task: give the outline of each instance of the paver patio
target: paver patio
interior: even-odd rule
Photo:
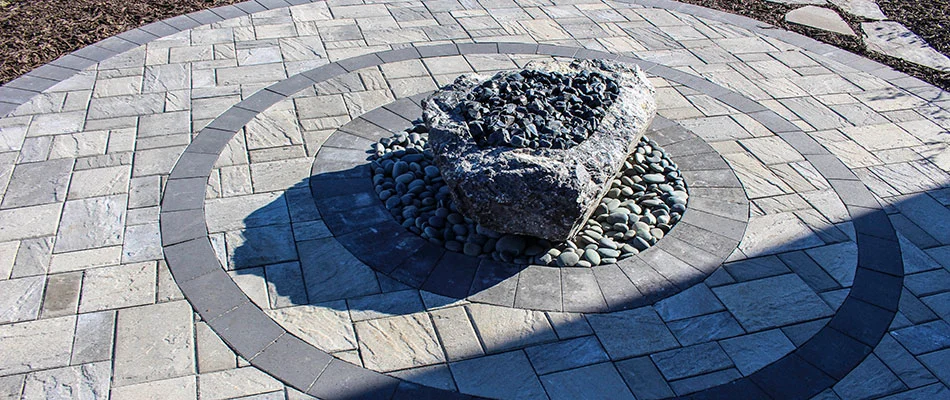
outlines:
[[[0,330],[0,397],[7,398],[466,398],[663,398],[677,396],[741,398],[950,398],[950,147],[950,94],[864,58],[740,17],[665,0],[304,1],[260,0],[182,16],[124,33],[62,58],[0,88]],[[468,71],[491,73],[550,58],[610,58],[641,65],[656,86],[660,117],[648,135],[662,144],[684,171],[692,200],[683,221],[655,248],[611,266],[582,270],[533,267],[517,271],[432,247],[394,225],[372,188],[364,151],[377,138],[410,126],[425,95]]]

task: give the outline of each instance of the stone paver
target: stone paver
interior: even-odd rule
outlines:
[[[794,361],[771,362],[836,328],[867,341],[863,320],[827,321],[860,309],[873,316],[897,310],[890,332],[881,343],[859,344],[875,354],[836,376],[824,394],[846,398],[897,396],[936,398],[947,394],[947,269],[942,261],[946,246],[948,164],[940,156],[950,114],[941,105],[942,92],[873,64],[783,33],[682,4],[651,1],[646,7],[583,0],[575,4],[544,5],[510,2],[457,3],[315,3],[293,6],[261,1],[191,15],[201,26],[176,34],[177,27],[195,24],[183,18],[142,29],[163,37],[113,57],[95,46],[81,54],[102,62],[67,57],[54,63],[85,70],[40,94],[5,87],[0,96],[0,115],[33,97],[0,122],[0,354],[0,397],[53,398],[67,390],[95,398],[304,398],[306,391],[326,399],[372,386],[386,397],[396,392],[396,381],[361,366],[434,388],[501,398],[661,398],[703,390],[745,376],[743,390],[775,393],[768,373]],[[669,247],[666,258],[650,258],[656,271],[648,279],[643,265],[595,275],[608,303],[633,309],[613,312],[561,313],[571,300],[519,298],[517,277],[483,292],[508,306],[490,306],[426,292],[372,268],[332,237],[339,214],[318,212],[306,181],[315,156],[340,142],[326,142],[340,126],[380,106],[403,109],[395,99],[428,91],[465,71],[507,69],[544,56],[506,54],[542,50],[569,56],[577,51],[554,43],[636,55],[663,64],[648,71],[660,92],[660,114],[689,129],[723,155],[729,166],[701,157],[682,157],[682,164],[701,168],[689,174],[691,189],[741,187],[750,200],[750,226],[738,229],[724,216],[692,210],[696,226],[678,227],[708,245],[738,250],[702,283],[698,278],[654,306],[623,303],[623,292],[656,290],[673,277],[665,266],[703,262],[689,247]],[[880,228],[882,219],[852,220],[877,202],[863,193],[862,181],[881,202],[900,233],[907,276],[900,304],[883,282],[900,282],[878,250],[898,241]],[[404,49],[341,64],[351,69],[373,60],[410,59],[348,72],[338,65],[293,76],[332,61],[393,48]],[[863,1],[832,1],[843,10],[877,20],[879,10]],[[171,233],[166,212],[177,207],[191,228]],[[206,193],[184,193],[177,179],[193,178]],[[870,275],[884,285],[862,293]],[[431,40],[454,45],[416,50]],[[549,312],[517,308],[550,303]],[[242,330],[261,344],[239,341]],[[332,361],[317,348],[354,365]],[[497,49],[500,55],[466,54]],[[470,47],[468,39],[492,44]]]
[[[841,17],[836,11],[827,8],[812,6],[805,6],[788,12],[785,16],[785,21],[823,30],[851,36],[856,36],[855,32],[851,28]]]
[[[891,21],[863,22],[861,27],[866,37],[865,42],[870,50],[896,57],[918,64],[944,71],[950,70],[950,58],[936,51],[918,36],[899,23]]]

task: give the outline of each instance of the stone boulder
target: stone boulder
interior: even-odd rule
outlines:
[[[429,142],[439,168],[460,212],[487,228],[502,233],[532,236],[554,241],[565,241],[576,234],[609,188],[610,184],[656,115],[655,90],[640,68],[621,63],[596,60],[592,61],[532,63],[525,68],[575,75],[585,69],[597,72],[611,78],[619,87],[619,94],[609,107],[594,132],[583,141],[567,149],[537,148],[524,148],[501,146],[480,147],[473,138],[461,109],[468,93],[489,77],[476,75],[465,75],[425,100],[423,117],[429,130]]]

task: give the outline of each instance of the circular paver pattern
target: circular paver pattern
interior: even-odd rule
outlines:
[[[929,151],[940,151],[940,144],[923,143],[936,135],[934,129],[946,128],[947,111],[944,92],[864,58],[740,17],[665,0],[638,0],[634,9],[624,9],[622,2],[491,10],[494,20],[518,19],[511,11],[520,11],[531,29],[530,39],[631,53],[675,67],[680,82],[699,74],[747,95],[804,128],[809,142],[796,141],[796,135],[782,134],[785,141],[775,138],[710,142],[733,165],[754,204],[749,229],[737,253],[762,248],[763,224],[774,223],[778,229],[792,212],[783,212],[800,195],[814,207],[794,213],[826,243],[845,242],[780,254],[778,258],[794,271],[772,271],[767,259],[777,257],[736,261],[734,256],[706,281],[655,305],[617,313],[592,314],[588,319],[601,340],[600,329],[652,314],[654,317],[643,322],[667,324],[682,347],[627,359],[616,357],[608,341],[603,344],[614,361],[527,378],[540,381],[549,393],[569,393],[587,382],[576,377],[600,376],[597,389],[641,395],[653,388],[617,375],[650,370],[666,389],[666,395],[696,393],[696,396],[733,396],[741,389],[743,397],[809,397],[824,386],[836,385],[822,393],[844,397],[877,397],[906,390],[906,396],[936,397],[947,388],[932,375],[943,376],[946,344],[924,343],[931,332],[946,332],[946,288],[941,282],[940,249],[933,246],[950,244],[945,232],[946,196],[936,191],[950,180],[939,168],[940,154],[931,160]],[[0,176],[9,182],[0,214],[4,222],[0,259],[13,262],[10,249],[17,253],[11,274],[11,263],[0,263],[0,285],[5,293],[18,295],[39,286],[34,294],[4,304],[8,313],[0,323],[0,347],[7,357],[0,362],[0,393],[11,385],[15,392],[25,377],[24,393],[33,393],[42,381],[91,360],[83,344],[98,336],[80,329],[95,320],[108,332],[116,332],[101,343],[115,350],[111,360],[81,365],[90,378],[109,386],[111,364],[113,397],[172,385],[153,373],[168,373],[141,360],[173,357],[172,369],[184,368],[180,387],[202,397],[225,395],[215,392],[215,381],[227,376],[258,377],[272,382],[267,390],[234,392],[233,396],[283,389],[282,385],[253,367],[208,372],[202,352],[217,339],[204,321],[192,323],[193,316],[161,261],[133,264],[135,260],[158,260],[163,257],[156,241],[164,240],[169,246],[165,255],[170,263],[187,259],[219,269],[230,261],[209,251],[223,245],[223,233],[213,231],[208,245],[203,213],[187,207],[162,213],[163,222],[177,218],[184,233],[165,230],[159,240],[157,202],[172,162],[189,139],[181,142],[181,136],[188,136],[189,126],[202,127],[233,102],[224,99],[246,98],[262,85],[241,81],[240,70],[253,70],[264,74],[243,76],[248,80],[270,82],[325,62],[325,60],[281,61],[279,74],[266,66],[228,67],[229,62],[258,62],[273,57],[273,48],[260,51],[247,47],[249,40],[262,37],[292,36],[278,40],[294,58],[301,55],[301,36],[318,34],[311,20],[333,20],[326,34],[330,36],[307,43],[320,43],[311,58],[341,59],[343,54],[363,54],[359,46],[374,43],[373,51],[407,48],[398,42],[422,42],[435,39],[520,40],[507,27],[516,30],[525,28],[518,23],[506,26],[506,32],[486,28],[485,10],[446,12],[443,1],[423,4],[421,14],[426,8],[441,9],[436,19],[415,21],[420,8],[414,6],[312,4],[319,7],[288,8],[283,0],[260,0],[169,19],[110,38],[44,66],[0,88],[0,114],[17,111],[0,122],[0,134],[8,151],[1,156],[9,170]],[[277,374],[286,384],[329,398],[368,395],[377,398],[429,390],[412,384],[419,381],[404,372],[390,374],[407,380],[400,383],[381,374],[370,374],[336,358],[379,370],[369,362],[362,362],[357,351],[332,353],[335,359],[298,339],[299,335],[285,319],[272,323],[282,311],[267,309],[267,292],[263,301],[246,286],[254,271],[231,271],[221,276],[200,276],[185,285],[203,316],[217,315],[214,307],[241,304],[216,318],[214,329],[254,365]],[[768,296],[770,289],[778,289],[779,295],[788,294],[789,282],[806,280],[819,306],[839,311],[829,325],[827,317],[787,326],[773,323],[766,332],[748,324],[742,315],[750,310],[736,309],[727,295],[745,290]],[[751,175],[741,156],[763,154],[761,148],[742,154],[737,145],[800,143],[818,147],[818,142],[838,157],[795,149],[806,161],[767,166],[785,180],[789,166],[815,184],[811,189],[799,189],[794,180],[785,182],[795,188],[771,199],[761,186],[770,177]],[[66,228],[96,217],[79,215],[91,205],[114,206],[121,196],[95,197],[90,179],[124,168],[127,179],[131,174],[132,186],[120,180],[112,189],[121,194],[129,192],[128,220],[98,221],[104,229],[89,231],[88,239],[69,233]],[[893,316],[894,281],[903,274],[874,273],[890,264],[875,252],[898,248],[890,225],[865,184],[890,207],[901,234],[908,276],[900,311],[890,327],[891,334],[875,346],[874,325]],[[752,338],[778,337],[797,346],[797,351],[762,369],[762,365],[751,367],[728,348]],[[665,89],[675,97],[679,91],[695,109],[676,111],[681,116],[671,117],[697,133],[709,133],[689,119],[690,111],[706,123],[716,119],[715,98],[709,94],[722,94],[713,86],[711,93],[676,84]],[[679,327],[701,325],[721,315],[740,320],[739,332],[753,332],[691,346]],[[666,313],[691,311],[681,301],[712,290],[729,311],[671,320]],[[399,24],[436,23],[432,28],[408,28],[382,40],[378,31],[383,18],[344,20],[357,10],[375,13],[388,8]],[[65,164],[65,178],[39,186],[62,189],[56,194],[38,199],[41,190],[34,188],[28,170],[46,170],[60,175],[65,163],[75,158],[72,174]],[[60,354],[58,362],[49,358],[58,346],[37,346],[26,354],[18,347],[18,332],[28,332],[31,341],[51,338],[66,343],[65,362]],[[22,255],[54,246],[52,258],[36,265],[47,271],[46,293],[43,290],[43,272],[29,272]],[[167,348],[171,342],[145,341],[143,338],[180,331],[198,343],[181,342],[181,352]],[[704,363],[706,371],[685,374],[677,370],[677,360],[727,360],[721,367]],[[280,99],[268,100],[277,92],[261,89],[255,99],[242,105],[256,114]],[[189,172],[174,179],[180,189],[187,178],[203,178],[209,187],[224,184],[216,181],[225,170],[215,167],[210,180],[207,174]],[[849,200],[841,215],[813,203],[825,195]],[[90,239],[114,231],[117,223],[120,246],[99,248]],[[254,193],[286,189],[279,178],[273,184],[254,176]],[[536,353],[548,344],[491,356],[492,371],[506,365],[494,362],[511,353]],[[598,37],[592,19],[608,30],[624,27],[619,37]],[[191,161],[205,154],[213,160],[218,149],[192,147]],[[363,29],[367,40],[354,47],[348,28]],[[230,127],[204,130],[203,144],[214,135],[229,135]],[[809,212],[828,216],[842,231],[834,227],[809,219]],[[128,280],[132,295],[107,286],[107,283]],[[309,191],[307,184],[288,191],[288,203]],[[71,295],[63,283],[76,285],[71,312],[68,304],[50,300],[65,299]],[[151,137],[165,129],[156,129],[155,121],[165,121],[170,132],[185,134]],[[133,351],[144,346],[153,350],[130,362]],[[743,376],[731,384],[696,393],[697,390]],[[832,189],[815,172],[815,165],[831,178]],[[425,29],[431,35],[420,37],[397,36]],[[268,157],[265,151],[241,153],[245,157]],[[277,365],[276,358],[300,362],[295,366]],[[537,34],[563,33],[569,42]],[[860,248],[847,239],[834,239],[834,232],[860,242]],[[876,348],[857,368],[851,368],[868,353],[868,345]],[[741,122],[749,115],[744,112],[727,116]],[[30,360],[31,370],[22,369],[17,360]],[[291,21],[291,14],[300,31],[280,24]],[[200,294],[202,283],[210,284],[215,290]],[[70,139],[88,146],[70,150]],[[286,310],[324,310],[304,305]],[[849,323],[844,316],[858,316],[866,320]],[[550,319],[563,317],[555,312],[540,313]],[[365,310],[339,308],[354,316]],[[258,335],[241,335],[237,330],[254,330]],[[900,178],[908,171],[921,180]],[[451,365],[453,375],[466,361]],[[308,220],[309,227],[318,228],[322,222]],[[249,319],[254,325],[228,324]],[[213,49],[214,63],[194,60],[209,58]],[[870,305],[872,298],[885,300],[877,304],[883,308]],[[153,189],[155,201],[142,196]],[[637,329],[622,333],[642,337]],[[502,2],[491,1],[486,8],[498,7]],[[706,351],[720,346],[728,353]],[[34,359],[43,359],[43,368],[33,364]],[[475,310],[474,304],[454,310]],[[451,396],[428,391],[438,398]],[[451,30],[461,21],[464,29]],[[816,226],[830,226],[828,231],[816,229]],[[222,46],[206,44],[223,40]],[[195,380],[200,380],[200,390],[195,389]],[[69,344],[75,341],[70,359]],[[179,80],[183,71],[189,79]]]
[[[896,311],[904,271],[895,231],[872,195],[838,159],[784,118],[756,103],[712,83],[655,63],[613,54],[561,46],[508,43],[476,43],[412,47],[363,55],[323,66],[286,79],[254,95],[222,114],[197,136],[173,169],[163,198],[161,218],[165,250],[172,273],[187,298],[223,339],[254,365],[309,393],[329,398],[351,391],[367,390],[380,397],[388,397],[401,388],[408,390],[395,379],[336,359],[284,331],[243,294],[215,260],[203,221],[204,189],[211,167],[232,136],[260,111],[298,91],[341,74],[389,62],[461,54],[524,53],[566,57],[615,59],[639,65],[648,73],[669,79],[711,96],[751,116],[805,156],[831,185],[852,214],[858,245],[858,266],[852,289],[829,324],[793,352],[749,376],[694,394],[700,397],[807,397],[818,393],[846,375],[867,356],[886,331]],[[313,188],[314,193],[323,197],[329,187],[358,189],[369,182],[369,169],[359,167],[364,150],[327,147],[318,152],[313,174],[321,178],[340,171],[333,179],[358,179]],[[382,237],[371,228],[392,220],[378,202],[374,192],[362,194],[377,203],[359,209],[366,213],[336,214],[347,220],[336,228],[367,228],[373,237]],[[698,173],[690,182],[701,181],[700,176],[730,169],[720,157],[708,151],[677,159],[682,169]],[[721,233],[725,218],[693,209],[679,223]],[[446,278],[438,278],[428,287],[442,287],[452,291],[473,285],[452,276],[460,270],[473,277],[478,267],[452,269],[454,263],[445,264]],[[654,270],[684,262],[667,253],[655,250],[653,257],[643,260]],[[670,129],[670,137],[658,136],[656,140],[676,154],[676,143],[685,143],[692,138],[682,136],[683,129]],[[375,123],[371,116],[365,120],[383,130],[388,124],[385,120],[408,121],[384,107]],[[361,239],[349,242],[355,246],[372,245],[358,248],[357,254],[374,254],[381,244]],[[385,250],[402,252],[404,256],[416,255],[411,246],[401,248],[401,241]],[[412,386],[412,390],[437,391],[443,397],[450,394],[435,388]],[[341,194],[348,208],[360,197]],[[497,287],[498,280],[488,280],[488,287]],[[687,278],[680,282],[696,283],[699,279]],[[380,252],[388,260],[394,256]],[[318,376],[313,371],[325,368]]]

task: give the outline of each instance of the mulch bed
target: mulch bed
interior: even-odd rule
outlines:
[[[236,3],[243,0],[0,0],[0,85],[65,54],[127,30],[153,22],[198,10]],[[950,91],[950,73],[938,71],[895,58],[866,51],[862,39],[785,23],[784,14],[797,7],[760,0],[679,0],[689,3],[742,15],[797,32],[875,60]],[[935,48],[950,55],[950,0],[876,0],[888,17],[903,24],[926,40]],[[846,16],[846,20],[856,32],[860,32],[860,18]]]
[[[0,0],[0,84],[5,83],[35,68],[50,62],[63,55],[122,32],[153,22],[204,9],[236,3],[243,0]]]

